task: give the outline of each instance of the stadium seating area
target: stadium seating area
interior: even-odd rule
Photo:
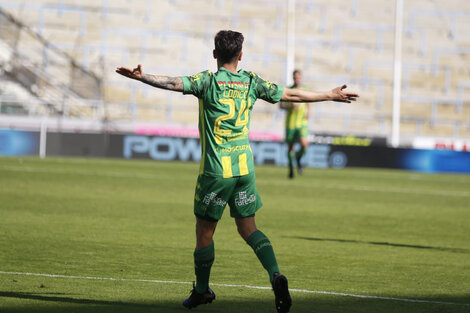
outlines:
[[[100,97],[107,103],[105,111],[98,107],[104,103],[91,96],[81,95],[77,90],[67,93],[66,105],[69,115],[95,119],[98,114],[105,114],[108,120],[122,120],[195,126],[197,122],[197,104],[192,97],[169,93],[127,80],[114,74],[114,67],[122,65],[131,66],[142,63],[145,71],[169,75],[188,75],[207,69],[215,70],[215,64],[211,56],[214,33],[220,29],[236,29],[244,33],[246,38],[242,67],[252,70],[275,82],[286,84],[287,0],[234,0],[169,0],[161,1],[139,0],[87,1],[65,0],[0,0],[0,8],[10,13],[59,49],[66,52],[91,74],[101,78]],[[344,82],[361,94],[360,102],[352,104],[320,103],[311,105],[310,126],[313,131],[390,137],[392,109],[394,28],[395,1],[357,0],[296,0],[295,43],[296,67],[304,70],[304,84],[313,90],[326,90]],[[418,0],[405,2],[401,126],[401,136],[406,139],[416,136],[432,136],[462,138],[470,138],[470,4],[467,0]],[[64,64],[44,55],[52,51],[46,46],[38,56],[32,38],[23,37],[18,43],[24,58],[40,65],[38,70],[46,77],[65,79],[73,75],[64,72]],[[252,129],[283,131],[283,112],[276,106],[261,101],[256,104]],[[64,114],[64,101],[57,101],[57,112]]]

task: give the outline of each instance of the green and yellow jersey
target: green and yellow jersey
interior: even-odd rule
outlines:
[[[202,150],[202,154],[199,175],[205,174],[213,176],[220,176],[226,178],[246,175],[254,171],[254,161],[248,137],[252,107],[258,98],[274,103],[279,102],[283,93],[283,87],[262,79],[254,73],[241,70],[236,74],[222,67],[215,73],[205,71],[192,76],[182,77],[184,88],[184,94],[194,94],[199,100],[199,130]]]
[[[296,107],[294,109],[294,104],[289,102],[285,102],[288,104],[288,108],[286,110],[286,122],[285,120],[286,129],[290,130],[299,129],[303,127],[307,127],[308,123],[308,103],[296,103]],[[307,88],[301,87],[302,90],[307,90]]]

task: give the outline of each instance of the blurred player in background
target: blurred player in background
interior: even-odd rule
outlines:
[[[302,102],[298,103],[292,102],[280,102],[280,107],[286,110],[285,133],[285,139],[288,145],[288,160],[289,170],[288,177],[292,179],[294,176],[294,158],[296,162],[299,174],[302,174],[303,170],[301,159],[305,152],[308,146],[308,127],[309,103]],[[294,84],[289,88],[306,90],[308,89],[302,86],[302,72],[296,69],[293,73]],[[300,148],[296,153],[294,150],[294,145],[296,142],[300,142]]]
[[[274,291],[276,308],[279,313],[289,312],[292,300],[289,293],[287,278],[280,273],[272,245],[266,235],[257,229],[255,222],[255,212],[263,206],[255,184],[254,162],[248,136],[252,108],[258,98],[274,103],[281,101],[296,102],[311,102],[329,100],[345,102],[354,101],[359,95],[343,91],[347,86],[338,87],[329,92],[311,92],[298,89],[288,89],[265,80],[252,72],[237,69],[238,63],[242,58],[242,46],[244,39],[242,33],[231,31],[219,31],[215,37],[215,48],[212,54],[217,61],[218,72],[205,71],[192,76],[174,77],[147,74],[143,72],[141,65],[134,69],[122,67],[117,68],[117,73],[159,88],[195,95],[199,100],[199,128],[202,151],[201,163],[195,191],[194,206],[194,213],[196,217],[196,245],[194,256],[196,283],[189,297],[183,301],[183,305],[190,309],[201,304],[211,303],[215,298],[215,294],[209,287],[209,277],[215,254],[213,237],[218,221],[222,216],[226,203],[230,205],[230,215],[234,218],[240,235],[254,251],[261,263],[268,273]]]

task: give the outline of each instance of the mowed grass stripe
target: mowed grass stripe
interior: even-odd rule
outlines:
[[[334,184],[312,183],[307,186],[304,183],[292,181],[275,181],[258,179],[258,183],[264,185],[288,186],[300,188],[311,188],[311,187],[328,189],[341,190],[368,192],[395,193],[415,194],[439,196],[470,197],[470,192],[458,191],[453,191],[437,189],[421,189],[389,188],[384,188],[368,185],[360,185]],[[1,169],[7,171],[34,173],[61,174],[82,175],[100,177],[132,178],[145,179],[164,179],[175,178],[171,175],[159,174],[129,173],[102,171],[104,172],[81,170],[72,170],[48,168],[18,167],[5,166]],[[189,180],[194,181],[194,175],[187,175],[187,176],[176,178],[179,180]]]

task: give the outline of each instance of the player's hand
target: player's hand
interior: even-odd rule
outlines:
[[[333,101],[351,103],[352,101],[356,101],[356,99],[360,96],[357,94],[352,92],[342,91],[347,88],[347,84],[339,87],[335,88],[331,91],[333,99]]]
[[[142,66],[139,64],[137,67],[137,68],[132,69],[124,67],[119,67],[116,69],[116,73],[117,73],[130,78],[132,79],[141,80],[143,75]]]

